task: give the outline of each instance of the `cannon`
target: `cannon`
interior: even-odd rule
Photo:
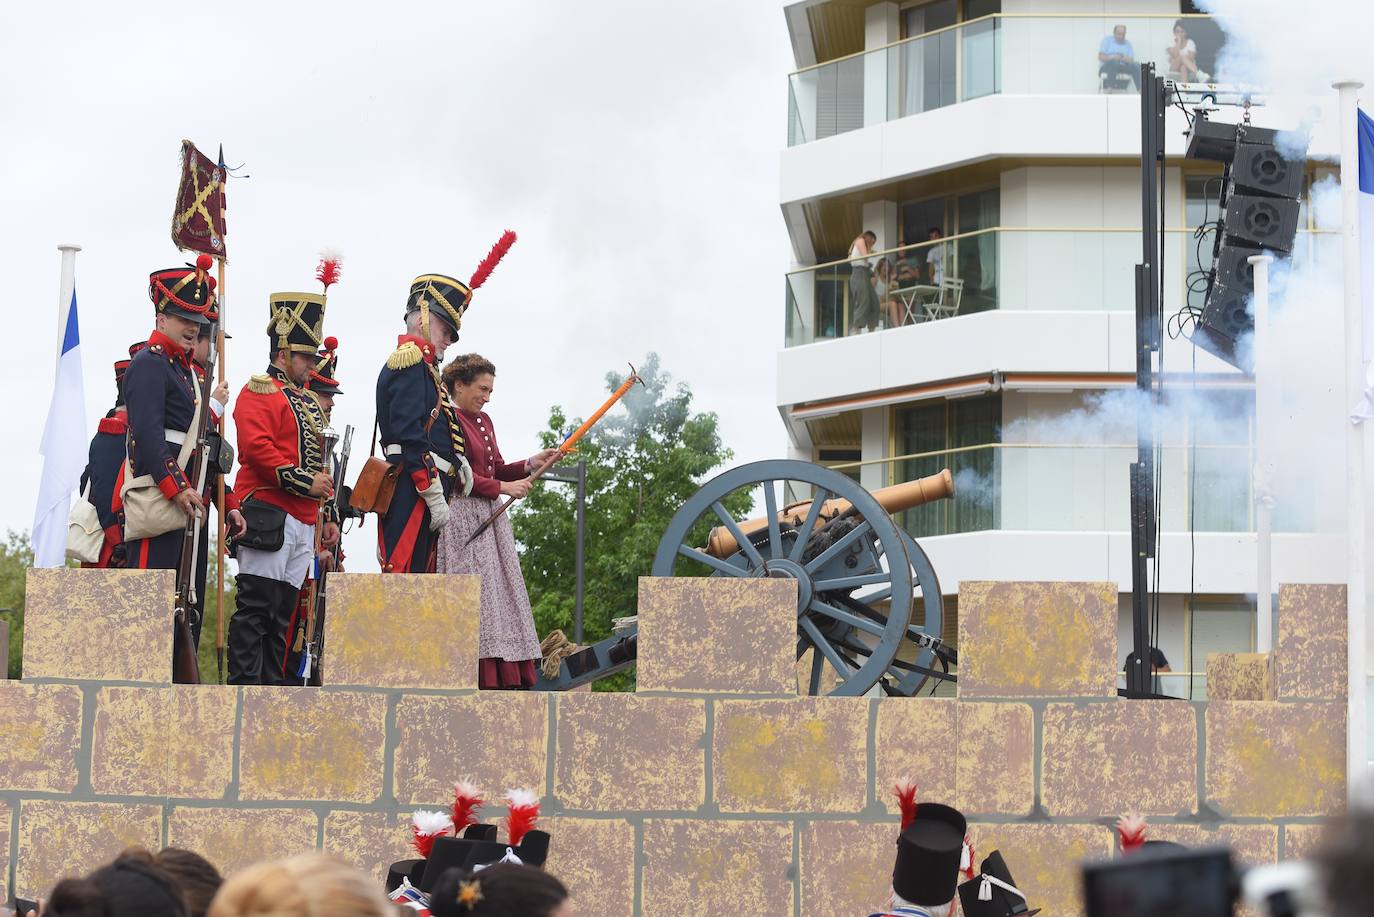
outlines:
[[[796,659],[806,661],[806,693],[858,696],[877,688],[890,695],[913,696],[928,684],[955,678],[948,669],[957,661],[953,649],[940,642],[944,603],[935,571],[918,543],[890,515],[954,494],[949,471],[870,492],[839,472],[802,461],[769,459],[729,469],[709,481],[675,513],[659,543],[651,571],[656,576],[788,577],[798,581]],[[638,635],[633,627],[565,659],[557,679],[541,679],[536,689],[565,690],[633,665]],[[762,498],[762,515],[738,522],[726,505],[739,505],[746,497]],[[919,604],[924,612],[919,624],[911,620]]]

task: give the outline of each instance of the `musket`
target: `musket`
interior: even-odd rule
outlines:
[[[183,535],[182,549],[177,572],[177,588],[174,609],[173,682],[181,684],[200,684],[200,677],[196,649],[190,626],[191,615],[196,614],[195,606],[198,599],[195,586],[195,574],[201,529],[199,512],[189,515]],[[192,467],[187,469],[188,476],[197,495],[203,494],[209,457],[209,449],[206,435],[209,427],[210,407],[210,378],[216,355],[212,347],[204,377],[200,384],[200,409],[196,432],[196,444],[190,460]]]
[[[538,479],[555,464],[572,451],[577,441],[594,426],[609,409],[622,398],[635,383],[644,384],[631,363],[630,373],[619,387],[602,406],[560,444],[555,453],[532,472],[528,479],[531,484]],[[469,545],[507,511],[517,498],[512,496],[496,510],[474,532],[463,545]]]
[[[312,674],[322,662],[324,625],[326,598],[326,580],[328,572],[318,565],[318,551],[315,560],[316,566],[315,591],[310,600],[300,667],[296,674],[303,679],[303,684],[308,684]],[[353,425],[346,425],[338,459],[335,463],[334,475],[333,502],[337,510],[340,505],[340,487],[346,476],[351,450],[351,442],[354,430]],[[330,550],[337,570],[341,557],[341,540]]]
[[[219,684],[224,683],[225,667],[224,572],[226,555],[227,523],[225,512],[225,494],[224,473],[217,478],[216,497],[218,540],[216,564],[216,658]],[[217,259],[217,289],[216,294],[219,316],[215,345],[219,383],[226,383],[227,361],[225,354],[225,327],[227,317],[225,303],[225,268],[226,258],[222,253]],[[221,170],[227,191],[228,172],[223,155],[222,142],[219,147],[218,166]],[[221,213],[221,222],[228,226]]]

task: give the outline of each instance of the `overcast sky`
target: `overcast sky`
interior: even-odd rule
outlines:
[[[227,312],[231,388],[265,366],[268,293],[319,289],[312,274],[323,247],[344,255],[343,279],[330,294],[325,330],[339,338],[342,388],[334,425],[355,425],[355,458],[368,448],[376,373],[395,344],[409,282],[417,273],[440,272],[466,279],[504,227],[516,229],[520,240],[475,299],[456,351],[477,350],[499,367],[492,413],[508,458],[532,452],[551,403],[585,417],[605,398],[603,375],[656,349],[666,370],[693,387],[698,409],[716,411],[738,462],[784,455],[785,436],[774,406],[775,355],[780,345],[787,246],[777,200],[777,164],[785,139],[789,43],[779,3],[715,0],[670,6],[628,0],[506,3],[72,3],[11,6],[0,42],[0,308],[5,318],[0,376],[7,447],[0,458],[0,530],[30,528],[40,464],[38,449],[54,373],[60,242],[78,243],[77,279],[90,429],[113,402],[112,362],[152,327],[147,274],[187,260],[168,240],[182,137],[212,155],[222,141],[229,165],[247,164],[229,186]],[[349,538],[350,569],[375,569],[373,520]]]

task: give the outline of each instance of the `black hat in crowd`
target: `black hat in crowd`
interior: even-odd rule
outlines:
[[[314,367],[310,370],[305,386],[308,390],[319,393],[334,395],[342,393],[337,377],[338,360],[337,356],[338,340],[333,335],[324,339]]]
[[[429,858],[416,858],[399,861],[390,865],[386,885],[388,894],[400,886],[404,878],[414,887],[428,889],[423,885],[427,864],[441,853],[446,863],[445,868],[462,864],[465,854],[455,854],[458,850],[466,851],[468,846],[479,841],[494,841],[497,836],[497,826],[479,823],[469,825],[465,830],[462,838],[446,837],[436,838]],[[438,875],[437,870],[430,879],[431,884]],[[457,862],[448,862],[456,857]]]
[[[215,279],[209,275],[209,268],[213,262],[210,256],[201,254],[195,263],[151,272],[149,282],[149,295],[158,314],[168,314],[201,324],[209,324],[212,320],[209,314],[216,312]]]
[[[457,867],[467,872],[499,862],[509,854],[513,854],[525,865],[542,867],[547,858],[551,835],[538,829],[526,832],[519,845],[514,846],[498,841],[495,826],[473,826],[491,829],[482,836],[470,837],[471,829],[462,838],[442,837],[436,839],[429,858],[416,887],[425,892],[431,891],[442,874],[448,870]]]
[[[1016,886],[1012,876],[1000,852],[995,850],[983,860],[979,874],[969,881],[959,885],[958,890],[964,917],[1011,917],[1015,915],[1034,916],[1040,909],[1028,909],[1026,898]]]
[[[953,807],[937,803],[921,803],[916,805],[914,819],[899,836],[892,880],[893,891],[904,900],[917,905],[942,905],[955,897],[967,825],[966,817]]]

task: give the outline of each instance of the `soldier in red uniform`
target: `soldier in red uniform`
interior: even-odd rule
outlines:
[[[156,308],[156,326],[145,347],[133,356],[124,378],[128,425],[128,451],[119,492],[124,512],[126,564],[130,567],[176,569],[181,559],[182,539],[188,518],[205,518],[205,501],[185,472],[195,449],[202,398],[198,381],[191,364],[200,326],[209,324],[214,308],[214,280],[207,275],[212,259],[202,254],[195,264],[152,272],[148,292]],[[231,531],[239,529],[243,523],[235,511],[228,519]],[[203,574],[197,594],[203,594]]]
[[[235,544],[238,561],[237,608],[228,632],[229,683],[240,684],[284,684],[283,668],[289,623],[316,547],[316,526],[323,519],[320,541],[326,548],[338,543],[339,525],[331,502],[332,482],[324,467],[320,438],[326,422],[318,399],[302,388],[316,362],[325,308],[325,295],[305,293],[280,293],[270,296],[271,318],[267,328],[272,362],[265,373],[254,375],[239,395],[234,410],[240,467],[235,484],[248,522],[248,532]]]

